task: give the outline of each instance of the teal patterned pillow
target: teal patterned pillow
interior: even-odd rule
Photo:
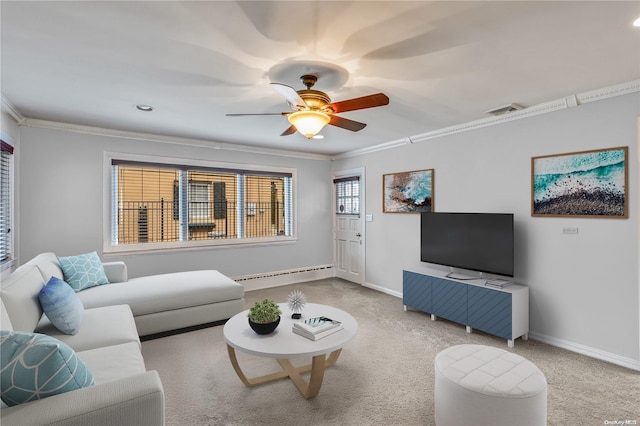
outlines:
[[[58,259],[64,276],[64,280],[77,292],[97,285],[108,284],[109,282],[104,271],[104,268],[96,252],[74,256],[60,257]]]
[[[3,402],[9,406],[15,405],[95,385],[95,382],[91,373],[83,362],[69,346],[52,337],[41,334],[1,330],[0,335],[0,395]]]

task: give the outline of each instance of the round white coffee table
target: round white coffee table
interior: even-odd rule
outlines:
[[[357,321],[348,313],[330,306],[318,304],[306,304],[300,320],[291,319],[291,313],[286,304],[279,304],[282,314],[280,323],[273,333],[266,335],[259,335],[250,328],[247,316],[248,310],[242,312],[229,319],[224,326],[223,332],[230,360],[241,381],[249,388],[288,377],[292,380],[305,399],[313,398],[317,395],[322,384],[325,368],[335,364],[343,347],[355,337],[358,327]],[[295,322],[319,316],[323,316],[342,322],[343,329],[316,341],[308,339],[293,332],[292,327]],[[277,359],[283,371],[250,379],[245,376],[240,367],[236,357],[235,349],[252,355]],[[301,357],[313,357],[310,364],[295,368],[288,360]],[[311,372],[308,382],[300,375]]]

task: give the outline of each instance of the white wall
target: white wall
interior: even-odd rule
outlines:
[[[419,262],[419,215],[382,213],[382,175],[387,173],[434,168],[435,172],[435,211],[514,212],[516,224],[516,249],[515,280],[530,287],[530,330],[535,338],[640,368],[640,326],[638,260],[638,118],[640,114],[640,94],[634,93],[518,120],[335,161],[333,169],[337,171],[366,166],[366,214],[373,214],[374,222],[366,222],[366,283],[396,294],[402,293],[402,268]],[[531,157],[620,146],[629,146],[629,219],[548,218],[530,217],[531,182]],[[579,235],[563,235],[562,227],[579,227]]]
[[[68,255],[102,250],[103,208],[103,155],[105,151],[163,156],[271,166],[293,167],[297,169],[297,242],[290,244],[255,247],[214,248],[147,254],[123,254],[104,256],[105,260],[125,260],[131,277],[168,272],[198,269],[217,269],[230,276],[235,276],[292,269],[332,263],[332,235],[330,171],[330,162],[326,160],[306,159],[155,142],[32,127],[21,127],[20,193],[22,201],[20,210],[21,238],[20,259],[23,263],[42,251],[52,251],[59,255]]]

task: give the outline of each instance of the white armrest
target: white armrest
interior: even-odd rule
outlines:
[[[115,261],[113,262],[107,262],[103,263],[104,270],[108,280],[111,283],[128,282],[128,277],[127,268],[125,263],[121,261]]]
[[[127,378],[121,379],[11,407],[3,407],[0,411],[2,426],[28,426],[49,425],[82,426],[132,425],[141,426],[164,426],[165,416],[164,392],[158,373],[154,371],[148,371]]]

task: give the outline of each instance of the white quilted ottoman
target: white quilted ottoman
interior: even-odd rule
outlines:
[[[543,426],[547,424],[547,384],[545,376],[534,364],[522,357],[502,349],[480,345],[470,345],[466,344],[451,347],[439,353],[435,359],[435,418],[437,426],[460,426],[464,425],[485,426],[515,425],[524,426]]]

